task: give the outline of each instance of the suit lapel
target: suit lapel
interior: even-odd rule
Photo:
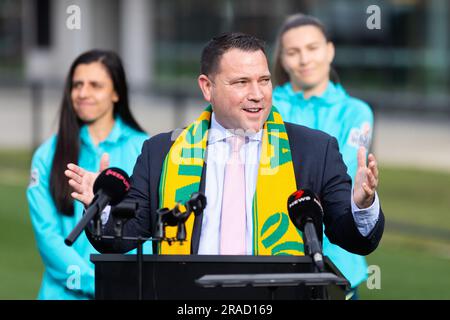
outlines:
[[[195,216],[194,224],[192,233],[191,250],[191,254],[198,254],[200,237],[202,225],[203,211],[199,216]],[[207,165],[205,161],[202,171],[202,172],[199,191],[204,194],[205,194],[206,177],[206,169]]]

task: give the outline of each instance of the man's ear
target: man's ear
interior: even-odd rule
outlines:
[[[201,74],[198,78],[198,84],[203,94],[204,98],[207,102],[211,102],[212,90],[212,83],[208,76]]]

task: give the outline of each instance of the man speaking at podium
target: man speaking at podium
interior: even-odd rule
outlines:
[[[131,188],[125,200],[138,201],[139,208],[135,217],[125,224],[123,235],[150,237],[156,222],[156,209],[161,208],[172,208],[176,203],[188,200],[192,193],[200,191],[207,196],[207,205],[203,213],[197,216],[191,215],[186,222],[187,241],[183,243],[155,243],[154,252],[169,254],[304,255],[302,236],[290,222],[286,205],[288,197],[297,189],[309,188],[319,196],[324,210],[325,233],[332,242],[353,253],[367,255],[377,247],[384,229],[384,218],[376,191],[378,183],[378,171],[375,157],[370,154],[366,165],[366,150],[361,146],[358,155],[358,168],[353,190],[335,138],[322,132],[284,122],[272,103],[272,82],[263,42],[255,37],[240,33],[229,33],[213,38],[204,48],[201,59],[201,74],[197,79],[205,100],[210,104],[195,121],[177,135],[173,132],[156,135],[145,142],[131,177]],[[96,175],[70,163],[66,173],[74,190],[73,197],[87,205],[93,200],[92,185]],[[127,252],[136,245],[131,241],[96,240],[89,238],[99,252]],[[113,223],[104,212],[102,219],[105,233],[113,235]],[[166,237],[175,237],[176,227],[168,227]]]

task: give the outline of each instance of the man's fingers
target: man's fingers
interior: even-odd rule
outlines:
[[[74,172],[70,170],[65,170],[65,172],[64,172],[66,176],[67,177],[71,179],[80,184],[81,184],[83,179],[81,179],[83,178]]]
[[[369,186],[372,189],[376,189],[377,187],[378,182],[376,177],[374,176],[373,172],[369,169],[367,169],[367,178]]]
[[[366,151],[364,147],[360,147],[358,151],[358,172],[357,177],[360,177],[356,181],[355,186],[359,188],[358,192],[363,192],[365,195],[361,194],[362,198],[359,200],[363,202],[362,206],[358,205],[360,208],[364,207],[368,207],[370,201],[373,201],[374,197],[378,184],[378,171],[376,158],[373,154],[369,154],[367,158],[368,162],[366,166],[366,157],[365,153]]]
[[[84,204],[85,208],[86,207],[90,205],[92,201],[92,197],[86,196],[86,195],[75,192],[72,192],[71,195],[74,199],[79,201]]]
[[[362,184],[363,189],[365,192],[369,197],[373,196],[374,192],[374,190],[370,188],[367,184],[368,183],[363,183],[363,186]]]
[[[76,192],[72,192],[71,195],[73,199],[74,197],[74,199],[84,203],[82,200],[83,198],[82,194],[80,194]]]
[[[68,169],[74,172],[80,176],[83,177],[85,172],[85,170],[78,166],[74,164],[70,163],[67,166]]]
[[[69,183],[69,185],[73,188],[75,192],[79,193],[83,193],[83,189],[81,185],[82,184],[77,183],[75,180],[71,179],[70,179],[68,183]]]
[[[369,168],[372,172],[376,178],[377,179],[378,179],[378,175],[379,173],[377,165],[377,162],[375,156],[373,154],[369,154],[368,160],[369,158],[369,164],[368,166]]]
[[[366,166],[366,151],[365,147],[361,146],[358,150],[357,158],[358,162],[358,168],[362,168]]]
[[[370,171],[375,178],[378,179],[378,175],[379,175],[378,169],[376,165],[377,164],[372,164],[374,165],[370,165],[369,168]]]
[[[109,154],[107,153],[103,153],[103,154],[100,161],[100,171],[102,171],[108,168],[109,166]]]

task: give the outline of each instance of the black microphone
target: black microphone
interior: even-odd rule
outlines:
[[[205,208],[207,204],[206,196],[202,193],[200,192],[196,192],[191,195],[191,197],[186,203],[187,210],[194,213],[195,216],[199,216],[203,211]]]
[[[95,195],[91,204],[88,208],[80,221],[65,240],[66,245],[71,246],[75,241],[83,230],[92,219],[103,211],[103,210],[108,204],[113,205],[117,205],[124,197],[130,188],[130,180],[128,174],[121,169],[113,167],[103,170],[94,182],[93,190]]]
[[[324,265],[321,246],[323,229],[322,225],[323,217],[323,210],[319,200],[315,193],[307,189],[295,191],[288,199],[287,206],[290,218],[293,223],[304,235],[305,250],[307,254],[311,256],[320,272],[324,272]]]
[[[176,207],[177,211],[174,211],[174,216],[178,221],[177,240],[184,241],[186,238],[186,231],[185,222],[189,217],[192,212],[195,216],[199,216],[203,211],[206,206],[207,202],[206,197],[203,193],[199,192],[194,192],[196,193],[191,194],[191,198],[185,203],[186,212],[180,212],[178,206]]]
[[[186,201],[184,205],[180,203],[176,203],[175,207],[171,209],[165,208],[161,208],[156,211],[157,215],[157,219],[153,233],[153,238],[165,239],[165,226],[178,226],[176,239],[183,242],[186,238],[186,233],[185,222],[193,212],[195,216],[199,216],[203,211],[207,204],[206,196],[200,192],[196,192],[191,195],[190,199]]]

